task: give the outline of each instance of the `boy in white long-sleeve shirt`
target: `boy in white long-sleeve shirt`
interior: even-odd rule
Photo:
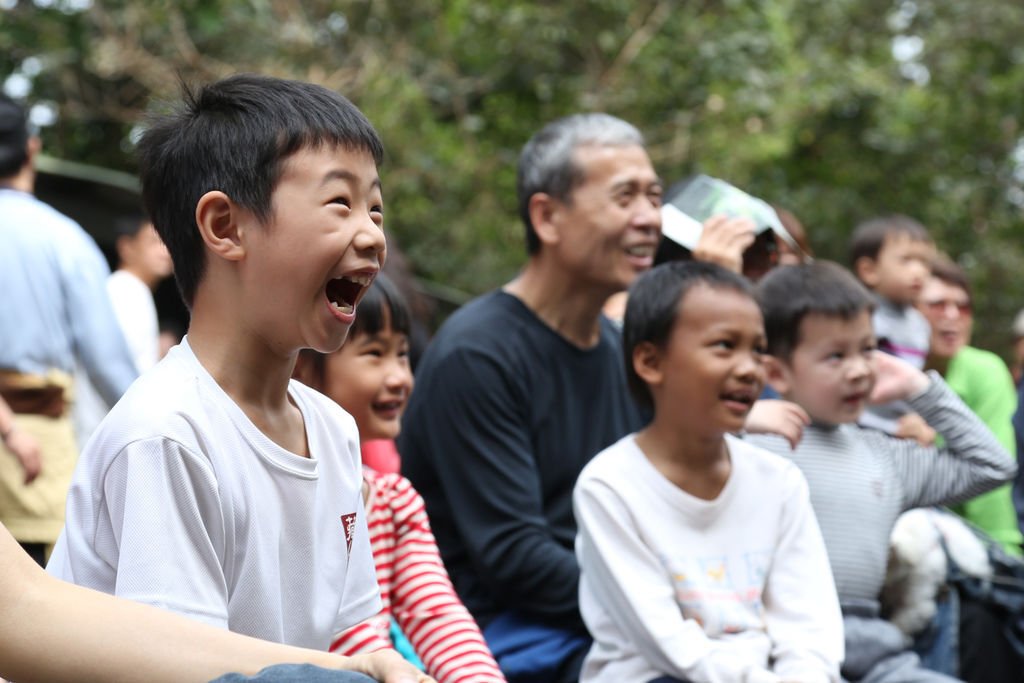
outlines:
[[[628,378],[635,395],[655,409],[648,427],[619,441],[595,457],[580,475],[573,497],[579,532],[576,548],[581,567],[580,602],[582,617],[595,640],[583,667],[581,683],[634,682],[838,681],[843,648],[841,615],[825,549],[811,506],[806,482],[796,466],[728,435],[739,430],[763,386],[762,356],[765,340],[761,315],[745,280],[719,267],[699,262],[672,262],[641,276],[631,292],[624,323],[624,346]]]

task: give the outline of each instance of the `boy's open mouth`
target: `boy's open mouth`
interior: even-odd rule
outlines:
[[[735,392],[725,392],[720,395],[721,400],[731,403],[737,404],[740,406],[744,406],[749,409],[753,404],[757,398],[755,394],[747,391],[737,391]]]
[[[373,275],[350,275],[330,280],[325,287],[325,294],[329,302],[339,311],[346,314],[352,314],[363,292],[373,280]]]

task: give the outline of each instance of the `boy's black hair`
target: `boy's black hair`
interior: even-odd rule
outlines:
[[[811,263],[778,267],[767,274],[758,284],[756,294],[764,319],[768,354],[787,361],[800,343],[800,328],[803,320],[809,313],[850,320],[865,311],[872,312],[875,306],[873,297],[851,272],[836,263],[825,261],[816,261]]]
[[[633,365],[633,351],[642,343],[650,343],[659,348],[664,348],[678,319],[687,294],[694,287],[702,285],[719,290],[734,291],[748,296],[754,301],[754,289],[745,278],[725,268],[709,262],[687,260],[666,262],[641,275],[630,287],[623,324],[623,346],[626,375],[629,387],[635,398],[648,409],[653,408],[653,398],[647,384],[636,372]]]
[[[144,204],[171,255],[180,293],[190,309],[205,266],[204,245],[196,225],[195,210],[201,195],[219,189],[266,224],[273,212],[272,197],[288,157],[302,149],[335,146],[370,154],[378,165],[383,161],[383,146],[373,126],[349,100],[335,92],[314,84],[242,73],[193,90],[183,83],[183,104],[174,112],[152,116],[137,146]]]
[[[866,257],[872,260],[877,260],[887,238],[895,236],[905,236],[914,241],[927,242],[933,242],[927,228],[919,222],[905,215],[896,214],[876,218],[863,222],[856,227],[850,239],[849,252],[850,264],[855,267],[859,258]]]
[[[406,299],[394,282],[382,273],[377,275],[372,284],[358,304],[355,320],[350,328],[346,342],[361,334],[373,335],[383,330],[386,326],[396,333],[411,337],[412,333],[412,314]],[[310,365],[312,374],[319,386],[323,386],[325,378],[325,365],[327,355],[312,349],[304,349],[299,352]]]
[[[0,178],[6,178],[16,175],[27,161],[27,144],[30,136],[28,120],[25,109],[11,98],[0,91]]]

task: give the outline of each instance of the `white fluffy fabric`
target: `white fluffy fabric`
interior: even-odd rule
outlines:
[[[889,562],[882,597],[883,610],[889,620],[909,636],[916,634],[930,622],[937,609],[936,601],[946,582],[948,567],[946,555],[939,540],[941,536],[951,556],[964,573],[983,578],[991,577],[992,569],[984,544],[958,516],[932,507],[907,511],[898,519],[891,536]]]

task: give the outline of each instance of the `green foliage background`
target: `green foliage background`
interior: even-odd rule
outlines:
[[[562,3],[513,3],[495,0],[344,1],[238,0],[131,1],[7,0],[0,10],[0,77],[21,73],[31,81],[30,100],[52,102],[59,114],[56,124],[44,130],[44,145],[55,156],[132,171],[131,132],[154,99],[174,99],[180,79],[196,83],[244,70],[317,81],[346,94],[364,110],[383,135],[390,156],[384,169],[388,229],[425,280],[471,295],[507,280],[523,260],[522,230],[515,215],[514,166],[521,144],[544,122],[578,110],[604,110],[634,122],[645,132],[656,167],[669,183],[697,170],[719,176],[792,211],[805,223],[818,256],[844,261],[848,234],[860,220],[886,212],[905,212],[928,224],[940,246],[967,267],[977,287],[976,343],[1005,353],[1011,316],[1024,304],[1022,210],[1024,203],[1024,40],[1024,4],[1017,0],[780,0],[750,1],[584,0]]]

